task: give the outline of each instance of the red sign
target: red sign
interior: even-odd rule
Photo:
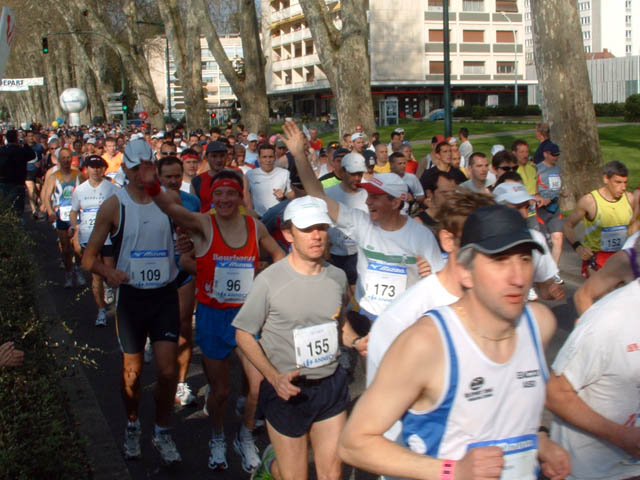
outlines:
[[[145,121],[148,119],[148,113],[145,111],[143,111],[139,113],[138,116],[140,120]]]

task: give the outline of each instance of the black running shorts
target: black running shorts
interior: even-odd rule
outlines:
[[[173,282],[163,287],[152,289],[141,289],[125,285],[119,286],[116,313],[116,326],[118,339],[123,353],[134,354],[143,352],[148,335],[151,342],[162,341],[177,342],[179,333],[179,306],[176,282]]]

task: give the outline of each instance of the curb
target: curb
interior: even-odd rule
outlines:
[[[92,469],[91,478],[98,480],[110,480],[115,479],[130,480],[131,476],[122,456],[122,453],[114,438],[106,418],[103,414],[95,394],[81,365],[74,365],[70,358],[59,359],[60,363],[69,367],[75,374],[62,378],[61,384],[65,391],[70,405],[69,409],[74,421],[74,427],[78,432],[85,447],[86,453]],[[53,299],[47,289],[45,281],[39,269],[37,277],[38,287],[37,304],[40,314],[54,322],[50,330],[51,339],[69,346],[73,346],[73,339],[57,320],[59,318]]]

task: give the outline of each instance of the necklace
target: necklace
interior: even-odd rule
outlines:
[[[460,317],[464,317],[465,322],[471,331],[476,335],[484,339],[494,342],[499,342],[510,339],[510,338],[514,337],[516,332],[515,327],[510,334],[500,337],[492,337],[482,334],[478,332],[472,328],[465,310],[461,305],[457,305],[453,307]]]

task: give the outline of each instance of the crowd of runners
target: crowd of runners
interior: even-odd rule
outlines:
[[[228,400],[234,397],[241,420],[231,442],[244,470],[254,479],[307,479],[310,446],[318,479],[341,479],[343,462],[388,479],[640,479],[640,327],[632,312],[640,307],[638,240],[638,194],[627,192],[628,169],[621,161],[609,161],[599,173],[601,187],[585,194],[565,219],[559,201],[565,195],[560,146],[552,141],[547,124],[538,124],[536,151],[521,138],[508,146],[494,145],[489,152],[475,151],[465,127],[454,137],[433,136],[430,154],[417,159],[402,127],[394,130],[388,140],[360,128],[325,146],[317,131],[286,122],[283,136],[248,132],[241,124],[195,132],[124,129],[112,126],[4,131],[0,153],[0,192],[22,218],[25,208],[35,220],[49,222],[56,231],[65,289],[90,284],[96,306],[95,327],[114,326],[123,361],[121,390],[126,419],[123,454],[127,460],[141,457],[140,378],[145,362],[156,362],[155,419],[152,442],[164,466],[183,461],[170,428],[173,405],[202,405],[211,425],[207,462],[212,471],[228,469],[228,450],[223,429]],[[579,316],[575,327],[549,369],[544,353],[557,327],[552,311],[538,300],[563,300],[566,295],[558,265],[565,239],[579,255],[586,281],[574,296]],[[197,345],[209,388],[199,400],[188,383],[190,358]],[[355,371],[349,358],[363,363],[367,388],[353,407],[348,389]],[[240,362],[243,390],[232,393],[231,362]],[[257,449],[253,431],[264,424],[270,443],[262,453]],[[0,360],[14,356],[12,343],[0,346]],[[542,424],[544,404],[554,415],[551,425]]]

